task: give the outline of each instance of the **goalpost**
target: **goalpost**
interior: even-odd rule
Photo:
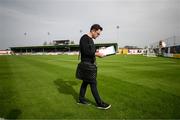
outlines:
[[[157,57],[155,51],[155,50],[152,45],[150,48],[148,45],[148,47],[144,49],[143,56],[152,57]]]

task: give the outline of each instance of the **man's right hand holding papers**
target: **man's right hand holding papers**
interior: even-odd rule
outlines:
[[[96,56],[101,58],[107,56],[105,55],[104,54],[99,52],[98,50],[95,54]]]
[[[101,57],[101,58],[106,56],[113,55],[116,53],[115,48],[114,50],[114,46],[112,46],[108,47],[99,49],[96,53],[96,56]]]

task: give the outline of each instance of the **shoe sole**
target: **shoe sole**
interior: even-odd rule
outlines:
[[[110,104],[109,106],[105,108],[101,107],[96,107],[99,109],[106,110],[110,108],[111,106]]]
[[[88,104],[76,103],[79,105],[85,105],[87,106],[92,105],[90,103]]]

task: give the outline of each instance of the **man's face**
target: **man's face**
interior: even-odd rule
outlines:
[[[101,30],[100,29],[96,31],[94,30],[91,31],[92,35],[92,38],[95,39],[101,34]]]

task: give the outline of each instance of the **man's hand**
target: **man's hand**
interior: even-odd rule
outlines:
[[[101,58],[105,56],[103,53],[97,52],[95,54],[96,56]]]

